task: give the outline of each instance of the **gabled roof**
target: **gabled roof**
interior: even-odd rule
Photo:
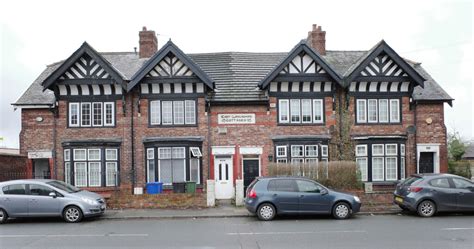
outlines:
[[[378,43],[356,62],[352,65],[344,75],[345,81],[344,83],[346,87],[361,73],[361,71],[365,69],[369,63],[370,63],[379,55],[384,52],[400,67],[403,69],[406,74],[414,80],[417,85],[424,86],[425,79],[415,70],[401,57],[383,40]]]
[[[341,84],[341,76],[330,67],[328,63],[324,59],[324,58],[315,51],[309,46],[307,44],[306,40],[303,40],[297,44],[288,54],[285,59],[275,66],[276,67],[267,74],[267,75],[258,85],[261,89],[265,89],[270,83],[283,69],[286,66],[292,61],[294,57],[298,55],[302,52],[304,52],[309,55],[312,59],[326,71],[332,79],[334,79],[337,83]]]
[[[85,54],[89,56],[112,77],[113,80],[125,87],[124,75],[122,74],[116,69],[114,67],[86,42],[84,42],[78,50],[77,50],[67,59],[53,72],[42,82],[43,90],[47,89],[57,80],[72,66]]]
[[[174,55],[182,62],[188,67],[189,67],[194,74],[205,84],[212,89],[214,88],[214,83],[212,79],[195,63],[185,54],[170,40],[156,53],[135,73],[127,87],[127,91],[129,91],[137,84],[162,60],[170,53]]]

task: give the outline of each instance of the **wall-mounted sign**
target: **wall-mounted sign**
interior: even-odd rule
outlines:
[[[28,159],[39,159],[48,158],[52,158],[52,152],[50,151],[32,151],[28,152]]]
[[[218,124],[255,124],[255,115],[254,113],[251,113],[247,114],[218,114]]]

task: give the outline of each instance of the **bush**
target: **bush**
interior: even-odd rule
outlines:
[[[360,180],[360,173],[355,163],[351,161],[334,161],[327,163],[319,162],[319,164],[300,164],[296,165],[288,164],[281,164],[271,163],[268,168],[269,176],[303,176],[314,180],[328,187],[335,189],[340,189],[351,190],[362,189],[363,184]]]
[[[466,178],[471,179],[472,174],[471,173],[470,167],[470,163],[466,161],[449,161],[448,164],[448,173],[458,175]]]

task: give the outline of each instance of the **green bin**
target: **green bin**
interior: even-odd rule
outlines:
[[[186,183],[186,193],[195,193],[196,191],[196,182],[193,182],[189,181],[187,182]]]

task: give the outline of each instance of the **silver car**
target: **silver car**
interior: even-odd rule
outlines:
[[[77,222],[81,221],[83,217],[89,217],[101,215],[106,211],[106,204],[104,198],[98,194],[80,189],[61,181],[45,179],[29,179],[27,180],[16,180],[0,182],[0,224],[6,222],[9,217],[15,218],[18,217],[50,217],[52,216],[63,217],[66,222]]]

